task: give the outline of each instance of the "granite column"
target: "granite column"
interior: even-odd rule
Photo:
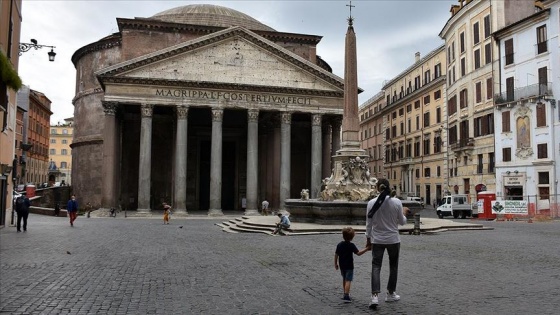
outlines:
[[[312,129],[311,150],[311,180],[310,199],[316,199],[319,194],[321,189],[322,161],[322,140],[321,119],[322,119],[320,114],[313,114],[311,118]]]
[[[248,112],[248,121],[247,144],[247,181],[246,185],[247,189],[247,207],[244,215],[258,215],[258,201],[257,197],[258,191],[258,138],[258,125],[259,111],[255,109],[250,109]]]
[[[285,200],[290,198],[291,178],[290,179],[291,165],[291,126],[292,112],[286,112],[281,114],[281,150],[280,173],[280,192],[279,201],[280,203],[279,210],[285,210]]]
[[[175,215],[186,215],[187,213],[186,205],[187,175],[187,145],[188,137],[187,133],[188,121],[188,107],[184,106],[176,106],[176,113],[177,120],[176,131],[175,157],[174,184],[175,188],[174,193],[173,209]]]
[[[151,210],[151,163],[152,135],[152,127],[153,105],[148,105],[146,104],[141,106],[141,121],[140,144],[139,161],[138,184],[138,206],[137,213],[149,213]]]
[[[208,215],[211,216],[216,216],[223,215],[221,207],[222,176],[222,146],[223,148],[222,136],[223,109],[212,109],[212,128],[211,151],[210,181],[210,207]]]

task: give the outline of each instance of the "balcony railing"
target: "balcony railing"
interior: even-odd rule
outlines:
[[[472,149],[474,146],[474,138],[466,138],[462,139],[459,139],[457,142],[450,145],[451,149],[455,151],[467,149]]]
[[[537,84],[531,85],[513,90],[507,91],[494,95],[494,104],[501,104],[505,103],[518,101],[522,99],[527,99],[533,97],[538,97],[552,94],[551,87],[551,83],[546,84]]]

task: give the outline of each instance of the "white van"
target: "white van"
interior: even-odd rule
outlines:
[[[442,218],[445,216],[452,216],[455,218],[462,217],[460,218],[472,217],[473,213],[471,204],[469,204],[468,200],[468,196],[465,194],[459,194],[453,195],[444,196],[442,200],[443,203],[436,209],[438,217]]]

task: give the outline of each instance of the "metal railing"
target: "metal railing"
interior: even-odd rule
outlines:
[[[553,84],[550,83],[546,84],[535,84],[507,91],[501,93],[495,94],[494,99],[494,104],[502,104],[504,103],[518,101],[522,99],[528,99],[532,97],[536,97],[548,95],[552,94],[551,85]]]

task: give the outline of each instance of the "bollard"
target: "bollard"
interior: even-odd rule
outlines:
[[[420,214],[416,213],[418,214],[414,214],[414,222],[413,235],[419,235],[421,234],[420,227]]]

